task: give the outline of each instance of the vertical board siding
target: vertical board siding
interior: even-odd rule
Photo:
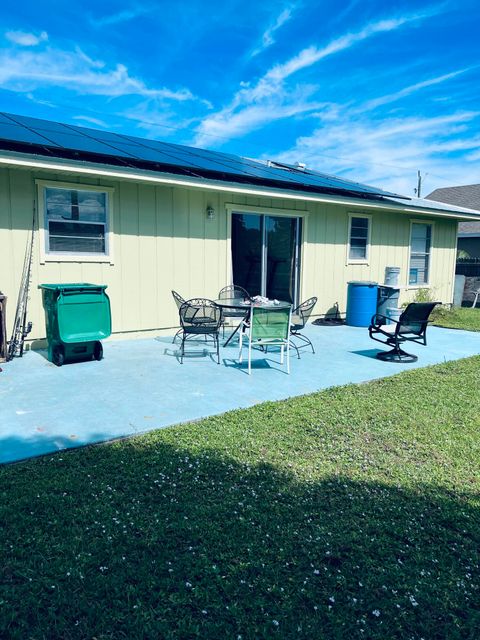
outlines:
[[[44,282],[90,282],[106,284],[111,301],[114,333],[122,333],[167,329],[178,325],[178,313],[170,292],[174,288],[184,297],[216,297],[221,287],[228,283],[231,270],[228,204],[258,208],[260,212],[284,210],[306,215],[303,219],[301,299],[316,295],[319,299],[315,312],[319,316],[331,311],[336,302],[341,312],[345,311],[348,280],[370,280],[383,282],[386,265],[401,267],[402,300],[406,301],[415,295],[415,289],[407,287],[411,219],[422,219],[416,214],[370,211],[367,206],[356,212],[371,215],[371,244],[368,264],[349,264],[347,258],[348,214],[356,211],[345,206],[249,196],[224,192],[212,192],[157,185],[139,185],[132,182],[101,180],[78,175],[70,178],[46,172],[2,169],[0,173],[0,288],[8,297],[8,332],[11,330],[20,281],[33,204],[37,199],[35,178],[113,187],[113,263],[57,262],[40,263],[38,232],[35,239],[28,318],[34,323],[32,338],[45,337],[44,316],[38,284]],[[446,303],[452,300],[456,248],[456,221],[424,217],[434,225],[430,280],[433,296]],[[207,205],[213,206],[216,215],[211,221],[206,218]]]

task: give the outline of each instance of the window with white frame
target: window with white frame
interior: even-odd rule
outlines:
[[[109,219],[109,192],[84,188],[74,188],[50,186],[44,186],[45,254],[91,256],[107,256],[109,251],[108,243]]]
[[[349,233],[348,260],[351,262],[359,261],[360,262],[364,262],[368,260],[368,256],[370,237],[370,227],[371,221],[370,216],[364,215],[350,215],[349,220]]]
[[[410,255],[409,274],[409,285],[423,285],[428,284],[429,280],[430,260],[432,236],[432,225],[427,223],[423,223],[411,222],[411,229]]]

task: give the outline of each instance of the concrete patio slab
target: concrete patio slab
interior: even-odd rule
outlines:
[[[442,329],[431,326],[428,332],[429,343],[427,347],[409,344],[407,350],[420,356],[418,362],[411,364],[385,363],[374,358],[381,346],[369,339],[367,329],[343,326],[309,326],[305,330],[315,346],[316,354],[305,348],[299,361],[292,350],[291,376],[279,364],[279,353],[256,353],[251,377],[247,375],[246,366],[238,363],[238,345],[234,342],[221,350],[221,364],[217,365],[208,354],[209,349],[203,342],[188,346],[197,353],[186,358],[183,366],[178,363],[176,346],[171,344],[171,337],[123,341],[104,342],[105,360],[70,364],[59,368],[46,361],[46,352],[32,351],[4,366],[0,378],[0,464],[65,449],[132,435],[256,404],[310,393],[333,386],[366,381],[393,375],[402,371],[480,354],[480,333]]]

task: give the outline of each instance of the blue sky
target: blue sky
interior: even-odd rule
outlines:
[[[225,151],[254,158],[270,158],[293,163],[300,161],[315,169],[412,195],[419,169],[423,176],[422,196],[439,187],[480,182],[480,5],[475,1],[415,2],[353,0],[342,2],[301,0],[297,2],[232,0],[134,1],[105,1],[70,3],[24,0],[20,3],[5,3],[0,16],[0,110]]]

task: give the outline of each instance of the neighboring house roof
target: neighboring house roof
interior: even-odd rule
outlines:
[[[467,185],[452,187],[440,188],[435,190],[426,197],[427,199],[480,211],[480,184]],[[480,237],[480,222],[461,222],[459,225],[459,237]]]
[[[273,161],[257,160],[196,148],[17,115],[0,112],[0,165],[30,167],[42,170],[53,170],[68,173],[74,172],[107,177],[198,188],[313,201],[342,203],[356,207],[367,206],[399,211],[467,219],[480,219],[480,214],[457,206],[429,202],[396,194],[307,168],[303,165],[290,165]]]

